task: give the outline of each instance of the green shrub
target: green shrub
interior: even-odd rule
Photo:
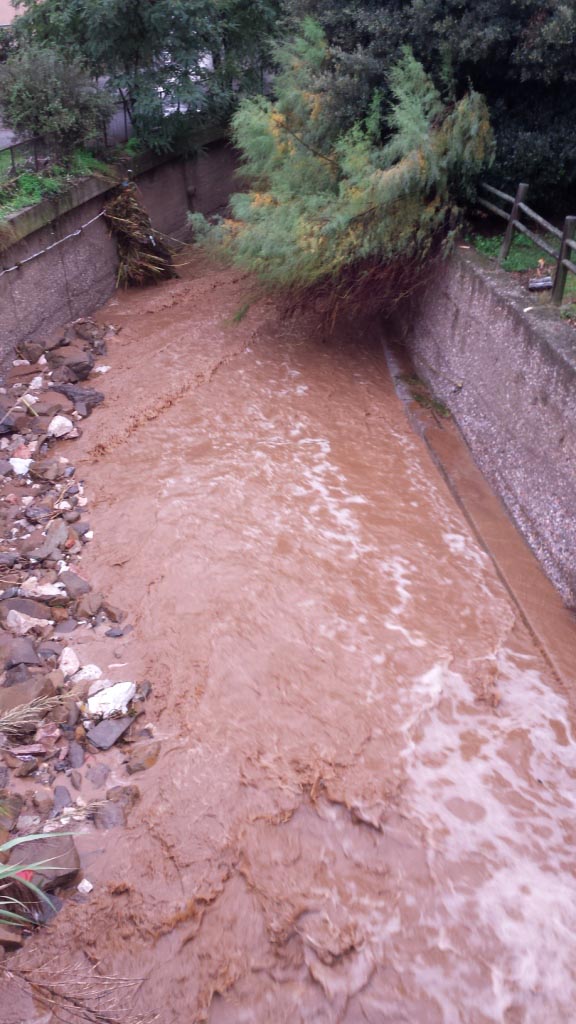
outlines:
[[[17,47],[15,36],[12,28],[8,26],[2,26],[0,29],[0,63],[2,63],[13,53],[14,53]]]
[[[23,46],[0,66],[0,110],[6,124],[21,136],[51,136],[61,148],[65,157],[83,140],[101,133],[104,122],[110,117],[113,107],[111,97],[92,82],[79,61],[72,59],[64,59],[55,51],[43,46],[30,45]]]
[[[66,167],[53,163],[43,172],[24,171],[0,185],[0,218],[37,203],[48,197],[60,194],[80,178],[95,174],[110,176],[113,169],[84,150],[77,150],[69,156]]]
[[[269,66],[268,38],[276,29],[281,6],[280,0],[40,0],[14,0],[21,15],[16,21],[19,39],[47,44],[61,52],[65,58],[82,56],[94,76],[107,76],[111,88],[119,91],[127,104],[132,121],[147,147],[159,151],[186,151],[191,133],[203,118],[217,123],[236,106],[238,91],[261,91],[263,70]]]

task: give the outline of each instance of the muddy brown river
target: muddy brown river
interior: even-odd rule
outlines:
[[[547,657],[396,397],[376,331],[356,324],[328,341],[306,317],[284,321],[271,301],[260,301],[236,324],[248,282],[232,272],[192,262],[182,280],[114,297],[100,317],[121,329],[106,360],[113,368],[102,380],[108,401],[88,422],[73,452],[89,494],[95,538],[82,565],[93,584],[126,610],[135,631],[114,650],[116,678],[149,678],[154,689],[146,714],[162,747],[159,761],[136,779],[142,794],[126,829],[80,836],[84,872],[96,888],[85,904],[70,903],[34,943],[62,960],[73,953],[105,973],[140,980],[131,1011],[157,1013],[160,1023],[261,1024],[565,1024],[576,1019],[576,752],[570,699]],[[110,658],[110,643],[95,640],[81,654],[84,661]],[[127,782],[118,753],[111,781]]]

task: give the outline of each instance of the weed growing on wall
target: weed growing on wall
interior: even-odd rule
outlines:
[[[0,220],[11,214],[36,204],[47,198],[60,194],[81,178],[94,174],[108,176],[112,174],[111,168],[85,151],[79,150],[73,154],[65,168],[55,163],[41,173],[26,170],[0,184]]]

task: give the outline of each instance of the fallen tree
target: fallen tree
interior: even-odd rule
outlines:
[[[408,49],[389,75],[393,104],[385,118],[393,133],[383,145],[380,141],[382,115],[380,94],[374,95],[368,117],[342,134],[334,126],[327,97],[314,84],[328,52],[323,32],[313,21],[306,21],[303,35],[279,51],[280,71],[275,102],[261,98],[243,102],[233,121],[234,140],[243,155],[243,170],[252,189],[231,198],[232,217],[209,225],[200,215],[191,217],[198,236],[207,247],[256,275],[266,289],[284,294],[290,306],[311,303],[331,317],[341,308],[361,310],[390,307],[414,287],[430,255],[449,246],[459,222],[460,202],[471,194],[480,171],[491,161],[493,144],[487,109],[482,97],[472,90],[457,103],[446,107],[434,85]]]

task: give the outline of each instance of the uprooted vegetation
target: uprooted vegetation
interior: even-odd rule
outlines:
[[[140,286],[150,282],[156,283],[176,276],[172,263],[171,254],[161,240],[160,234],[153,229],[149,216],[143,206],[135,184],[131,183],[120,187],[107,203],[104,209],[106,220],[116,240],[119,264],[117,276],[117,285],[125,287],[132,285]]]
[[[340,308],[362,312],[389,308],[413,289],[430,256],[448,247],[459,223],[459,201],[472,196],[476,178],[492,157],[492,138],[487,110],[482,97],[471,91],[457,103],[446,107],[430,78],[408,50],[389,75],[394,104],[385,117],[392,134],[383,144],[381,98],[375,93],[368,117],[342,134],[334,122],[321,89],[315,84],[328,52],[324,34],[314,22],[307,21],[303,36],[279,50],[281,70],[276,82],[276,102],[260,98],[244,101],[233,121],[234,139],[243,156],[243,168],[252,190],[232,197],[233,217],[210,226],[197,214],[191,220],[207,246],[257,275],[265,288],[285,295],[290,306],[305,304],[333,318]]]

